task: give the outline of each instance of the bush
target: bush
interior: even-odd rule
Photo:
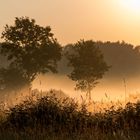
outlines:
[[[50,137],[55,135],[58,139],[59,136],[64,137],[76,137],[74,138],[81,137],[92,138],[96,136],[99,140],[101,135],[105,137],[119,138],[119,139],[139,137],[140,125],[140,102],[134,103],[129,103],[123,108],[114,109],[114,107],[107,109],[103,112],[93,113],[88,112],[85,104],[80,105],[74,100],[69,98],[59,99],[54,96],[50,96],[46,95],[35,100],[29,97],[21,103],[13,107],[9,108],[8,114],[6,120],[1,125],[1,133],[6,130],[18,134],[22,135],[23,134],[27,136],[32,136],[36,135],[41,137],[43,135]],[[55,92],[57,91],[52,91]]]

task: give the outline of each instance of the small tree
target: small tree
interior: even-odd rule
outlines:
[[[91,99],[91,91],[96,84],[98,83],[98,79],[101,79],[104,74],[109,68],[105,62],[102,54],[98,47],[95,47],[94,42],[91,40],[87,41],[80,41],[77,43],[73,45],[71,45],[71,49],[72,48],[70,52],[67,52],[67,57],[69,61],[69,66],[73,67],[73,71],[70,73],[69,78],[76,82],[76,86],[75,89],[83,91],[87,93],[86,95],[89,96],[89,102]]]
[[[53,72],[57,72],[56,68],[57,62],[57,61],[61,59],[61,47],[51,32],[51,28],[47,26],[48,27],[42,27],[36,24],[34,19],[31,19],[31,20],[27,17],[22,17],[20,18],[16,18],[15,20],[15,24],[14,26],[10,26],[6,25],[5,30],[2,34],[2,38],[5,40],[1,45],[0,52],[1,54],[6,56],[10,62],[10,67],[11,67],[18,70],[19,72],[20,70],[23,75],[21,76],[28,81],[32,82],[38,74],[43,73],[45,73],[49,71]]]

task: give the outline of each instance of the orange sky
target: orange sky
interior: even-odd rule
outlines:
[[[5,24],[12,24],[14,20],[14,17],[27,16],[33,18],[35,18],[37,23],[41,25],[50,25],[56,38],[58,39],[61,44],[73,43],[80,39],[90,39],[106,41],[107,40],[114,41],[123,40],[129,43],[136,45],[140,44],[140,38],[139,40],[140,32],[140,7],[135,7],[139,3],[133,4],[126,2],[129,1],[140,1],[138,0],[0,0],[0,14],[1,12],[0,21],[0,31],[1,33]]]

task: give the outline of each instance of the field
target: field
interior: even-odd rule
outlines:
[[[134,103],[127,103],[125,107],[118,106],[118,107],[112,105],[110,108],[103,108],[102,111],[94,112],[89,112],[87,105],[84,101],[80,104],[72,99],[68,98],[59,99],[54,95],[56,91],[50,91],[52,96],[46,95],[41,97],[37,96],[30,96],[25,99],[19,103],[11,107],[1,108],[0,131],[0,139],[3,140],[60,140],[64,139],[65,140],[121,140],[140,140],[140,102]]]

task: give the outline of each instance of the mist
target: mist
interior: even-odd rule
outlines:
[[[95,45],[100,47],[101,51],[103,52],[104,58],[107,63],[110,67],[109,71],[105,73],[105,74],[102,79],[98,80],[99,83],[98,83],[92,91],[92,98],[94,101],[98,101],[109,100],[107,101],[116,100],[125,100],[126,96],[126,94],[128,99],[130,95],[134,95],[140,93],[140,89],[139,85],[140,81],[140,59],[139,46],[134,47],[133,45],[125,43],[126,42],[106,42],[96,41]],[[69,75],[72,70],[72,68],[67,66],[68,62],[64,54],[61,60],[58,64],[58,73],[54,74],[50,73],[51,72],[41,75],[40,75],[33,81],[32,85],[32,89],[37,89],[43,91],[48,91],[52,89],[58,90],[62,90],[66,95],[67,96],[74,98],[77,100],[81,100],[81,96],[85,98],[85,93],[83,92],[77,91],[73,88],[75,88],[75,82],[69,79],[67,75]],[[6,93],[1,94],[2,98],[7,100],[7,98],[11,99],[13,97],[15,100],[15,96],[19,94],[14,92],[9,91],[9,93],[4,94]],[[1,56],[1,67],[5,67],[9,64],[8,63],[5,58]],[[63,48],[64,53],[71,50],[71,45],[68,45]]]
[[[94,44],[98,46],[99,46],[101,50],[103,53],[105,60],[109,66],[111,66],[108,72],[106,72],[102,79],[101,79],[97,82],[99,82],[95,87],[92,92],[92,98],[95,102],[96,101],[106,100],[106,95],[108,95],[107,100],[111,101],[112,100],[121,100],[125,101],[126,95],[128,99],[130,95],[134,95],[140,93],[140,89],[139,85],[140,81],[140,57],[139,48],[138,46],[134,47],[133,45],[125,43],[126,42],[104,42],[98,41]],[[49,73],[44,75],[40,75],[33,83],[33,88],[37,88],[44,91],[45,90],[55,89],[59,90],[63,90],[68,96],[73,97],[76,99],[80,99],[82,94],[83,98],[86,94],[79,91],[74,91],[75,83],[66,76],[71,72],[72,68],[66,66],[68,62],[64,56],[60,62],[59,61],[58,68],[58,74],[53,74]],[[64,49],[64,51],[70,51],[71,49],[71,45],[67,45]]]
[[[129,97],[129,95],[134,94],[140,93],[140,89],[139,85],[140,81],[140,76],[132,77],[134,78],[126,77],[125,79],[126,83],[125,82],[124,84],[124,79],[120,77],[119,78],[115,77],[113,79],[113,77],[109,79],[107,74],[103,79],[99,81],[99,82],[93,90],[92,93],[92,98],[95,102],[96,101],[106,100],[105,97],[107,94],[109,102],[110,101],[113,100],[125,100],[125,90],[126,90],[127,94],[127,97]],[[45,91],[53,89],[60,90],[61,90],[66,94],[71,97],[77,99],[81,100],[81,94],[84,98],[85,97],[85,93],[79,91],[75,91],[74,87],[75,85],[75,83],[67,77],[65,75],[61,75],[57,74],[56,75],[52,74],[40,75],[33,83],[33,87],[34,89],[37,88],[40,90]],[[125,88],[125,84],[126,84],[126,89]]]

